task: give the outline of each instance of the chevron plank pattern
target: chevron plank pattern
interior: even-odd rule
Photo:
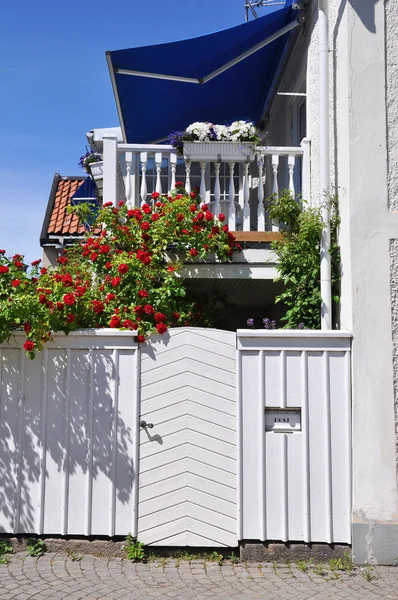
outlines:
[[[236,361],[235,357],[236,337],[233,332],[196,328],[171,329],[169,338],[153,338],[151,346],[142,350],[141,367],[141,419],[154,424],[154,428],[140,431],[138,527],[138,539],[145,544],[168,546],[237,546],[236,465]]]

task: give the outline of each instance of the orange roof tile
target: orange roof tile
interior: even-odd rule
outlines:
[[[85,176],[67,177],[55,174],[40,238],[41,245],[49,244],[51,239],[57,236],[76,237],[82,237],[86,232],[84,225],[80,223],[78,217],[73,214],[68,214],[66,209],[71,204],[71,199],[77,190],[84,182],[86,178]]]
[[[86,177],[78,177],[74,178],[68,177],[60,177],[55,194],[54,202],[47,230],[47,234],[64,235],[84,235],[85,231],[84,225],[80,224],[77,215],[68,215],[66,209],[70,204],[72,196],[84,181]]]

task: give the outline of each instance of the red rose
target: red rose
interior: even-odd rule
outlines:
[[[63,264],[61,265],[67,264],[68,261],[67,257],[63,256],[59,257],[58,257],[57,261],[61,264]]]
[[[5,273],[9,272],[9,267],[5,265],[1,265],[0,268],[0,273]]]
[[[175,188],[183,187],[184,185],[182,181],[177,181],[175,184]]]
[[[14,279],[16,280],[12,280],[11,285],[15,288],[19,286],[21,282],[19,279]]]
[[[37,283],[38,279],[39,278],[33,277],[31,279],[32,284],[33,283]],[[28,282],[25,282],[26,285]]]
[[[160,219],[158,218],[160,218],[158,213],[153,213],[151,219],[152,217],[152,221],[156,221]]]
[[[209,245],[208,244],[204,244],[203,248],[207,251],[209,249]]]
[[[150,235],[146,233],[143,233],[142,236],[142,240],[145,242],[149,241],[150,237]]]
[[[119,316],[115,315],[114,314],[111,319],[109,324],[111,328],[118,328],[120,325],[121,319]]]
[[[140,343],[144,343],[145,341],[145,336],[141,334],[140,333],[137,337],[137,341]]]
[[[185,234],[189,234],[189,231],[186,229],[182,229],[182,233]]]
[[[119,207],[122,207],[124,205],[124,201],[122,200],[120,200],[118,204]]]
[[[95,300],[93,300],[92,303],[94,311],[97,314],[101,314],[104,310],[104,305],[101,301]]]
[[[56,305],[58,310],[63,310],[64,308],[64,304],[61,302],[57,302]]]
[[[16,261],[15,259],[14,264],[17,268],[22,268],[24,266],[22,262],[17,260]]]
[[[211,233],[214,234],[218,234],[219,232],[220,231],[218,226],[213,226],[211,230]]]
[[[150,227],[150,223],[148,221],[144,221],[143,223],[142,221],[141,228],[143,231],[147,231]]]
[[[221,212],[218,216],[219,221],[223,222],[225,219],[225,215],[222,213]]]
[[[166,321],[167,318],[166,315],[160,312],[156,312],[154,316],[155,322],[160,323]]]
[[[119,284],[121,280],[121,278],[119,277],[114,277],[113,279],[112,277],[111,283],[113,287],[117,287]]]
[[[116,298],[115,294],[110,293],[108,294],[107,294],[106,298],[106,302],[108,303]]]
[[[40,265],[41,259],[38,259],[36,260],[32,262],[31,261],[31,266],[37,266],[39,263]]]
[[[40,294],[39,297],[39,302],[42,304],[46,304],[47,300],[47,298],[45,294]]]
[[[210,212],[208,212],[210,211],[206,212],[205,217],[207,221],[210,221],[214,219],[214,215]]]
[[[123,321],[122,326],[125,328],[129,329],[133,329],[134,323],[129,319],[127,319]]]
[[[3,255],[7,252],[3,249],[0,250],[0,255]]]
[[[223,232],[228,233],[229,230],[228,225],[224,225],[222,228]]]
[[[204,218],[204,213],[201,211],[199,211],[196,217],[198,219],[196,220],[202,221]]]
[[[190,192],[189,196],[190,196],[191,199],[196,199],[196,193],[194,192]]]
[[[149,294],[148,293],[146,290],[139,290],[138,295],[141,299],[142,298],[148,297]]]
[[[190,255],[194,257],[198,255],[198,250],[194,248],[191,248],[190,251]]]
[[[176,217],[177,222],[179,222],[183,221],[184,217],[185,216],[181,213],[179,213]]]
[[[106,261],[105,268],[108,269],[112,268],[112,263],[108,261],[107,263]]]
[[[150,214],[152,211],[151,206],[149,204],[145,203],[141,206],[141,210],[146,214]]]
[[[156,325],[156,329],[159,334],[164,334],[167,330],[167,326],[163,323],[159,323]]]
[[[153,192],[152,194],[152,198],[156,200],[158,197],[159,199],[160,194],[157,192]]]
[[[34,343],[31,341],[26,341],[23,346],[23,347],[26,351],[30,352],[34,350]]]
[[[154,310],[153,306],[146,304],[143,309],[145,313],[149,315],[153,315],[155,311]]]
[[[196,212],[197,208],[195,204],[191,204],[189,209],[191,213],[192,212]]]
[[[93,243],[94,243],[95,239],[91,237],[87,239],[87,244],[89,245]]]
[[[23,326],[24,328],[25,333],[29,333],[31,330],[31,325],[27,322],[25,322]]]
[[[105,245],[100,246],[99,252],[101,253],[99,254],[105,254],[109,253],[110,249],[111,249],[109,245],[103,244]]]
[[[155,207],[162,207],[162,202],[158,201],[155,203]]]
[[[172,266],[168,266],[167,269],[168,272],[174,272],[175,270],[174,266],[170,265]]]
[[[93,262],[97,260],[96,259],[98,258],[98,253],[94,252],[90,255],[90,258]]]
[[[137,315],[142,314],[143,311],[143,307],[140,305],[138,305],[134,307],[134,311]]]
[[[128,269],[128,265],[126,264],[120,264],[118,268],[118,272],[121,274],[123,274],[127,273]]]
[[[47,268],[43,267],[40,270],[40,274],[43,275],[45,275],[47,272]]]
[[[179,320],[180,318],[180,313],[174,312],[173,315],[174,319]]]
[[[134,216],[135,211],[130,209],[130,210],[127,211],[127,215],[130,219],[131,218]]]
[[[75,292],[78,297],[83,296],[87,289],[85,286],[76,286],[76,292]]]
[[[207,203],[206,205],[205,203],[201,205],[201,210],[205,212],[209,209],[208,208]]]
[[[64,295],[63,300],[65,304],[71,306],[75,304],[76,302],[76,300],[74,294],[70,293]]]
[[[71,313],[70,313],[66,315],[66,319],[67,323],[71,324],[72,323],[75,321],[75,316]]]
[[[113,205],[113,203],[111,202],[107,202],[103,204],[104,209],[105,208],[114,206]]]

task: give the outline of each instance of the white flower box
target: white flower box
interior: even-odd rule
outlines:
[[[220,160],[224,162],[249,162],[254,160],[254,144],[251,142],[228,142],[216,141],[198,142],[184,142],[183,149],[184,158],[195,161],[204,161],[211,162]]]
[[[91,163],[88,165],[89,171],[93,180],[94,180],[101,195],[103,188],[103,161],[99,161],[97,162]]]
[[[89,164],[89,168],[92,178],[96,181],[100,179],[103,179],[103,161],[97,161],[99,162],[94,162]]]

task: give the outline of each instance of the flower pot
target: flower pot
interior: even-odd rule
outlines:
[[[216,141],[212,142],[184,142],[183,149],[184,158],[196,161],[204,161],[211,162],[220,160],[224,162],[249,162],[254,160],[254,144],[251,142],[225,142]]]

